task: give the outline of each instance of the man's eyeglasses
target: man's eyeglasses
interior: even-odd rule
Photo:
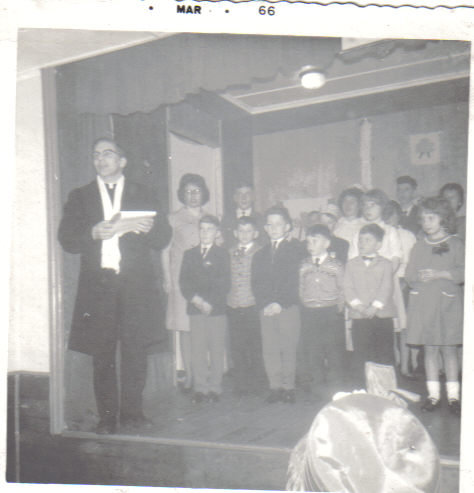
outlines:
[[[115,155],[119,155],[119,153],[111,149],[108,149],[101,152],[94,152],[93,155],[93,159],[96,160],[100,159],[101,157],[105,158],[109,158]]]

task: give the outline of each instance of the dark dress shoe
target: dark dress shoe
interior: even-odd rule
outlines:
[[[114,434],[116,431],[117,424],[116,423],[116,418],[107,417],[100,420],[97,426],[95,431],[97,434],[104,435]]]
[[[296,396],[294,388],[289,390],[285,390],[284,393],[283,398],[283,402],[290,403],[292,404],[296,402]]]
[[[424,402],[421,407],[422,411],[427,412],[431,412],[440,407],[440,401],[441,400],[428,397]]]
[[[282,400],[283,395],[284,391],[281,389],[272,389],[268,395],[265,400],[266,403],[275,403],[281,400]]]
[[[206,395],[200,392],[195,392],[193,395],[192,399],[192,403],[196,404],[199,403],[203,402],[206,398]]]
[[[448,403],[450,413],[456,416],[460,417],[461,415],[461,404],[459,400],[457,399],[450,399]]]
[[[214,403],[218,402],[220,398],[219,394],[214,392],[210,392],[208,395],[208,401],[212,403]]]

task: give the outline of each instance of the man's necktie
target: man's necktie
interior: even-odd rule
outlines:
[[[106,184],[106,188],[110,198],[111,202],[113,203],[115,194],[116,184]]]

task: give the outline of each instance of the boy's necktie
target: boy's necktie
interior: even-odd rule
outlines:
[[[206,248],[203,248],[201,254],[202,254],[202,258],[204,259],[208,251],[208,248],[204,247]]]
[[[273,263],[277,249],[278,243],[278,241],[274,240],[276,241],[272,241],[271,255],[271,259],[272,263]]]

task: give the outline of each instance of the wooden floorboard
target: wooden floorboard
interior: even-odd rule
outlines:
[[[263,403],[264,394],[240,400],[235,398],[227,389],[221,401],[216,405],[205,404],[198,406],[192,405],[189,397],[176,392],[155,393],[153,399],[147,400],[147,413],[155,417],[156,425],[152,430],[138,430],[136,434],[118,434],[105,437],[91,433],[98,419],[92,412],[76,425],[83,430],[67,431],[62,435],[50,435],[49,428],[48,379],[25,376],[19,401],[13,400],[14,390],[9,376],[8,437],[7,481],[30,483],[133,485],[179,487],[266,490],[281,490],[285,489],[288,461],[293,445],[307,429],[319,407],[326,403],[325,397],[308,403],[299,392],[296,405],[277,404],[271,405]],[[458,445],[458,421],[443,408],[439,413],[422,417],[435,440],[444,442],[441,451],[455,450]],[[459,488],[459,462],[455,455],[441,455],[441,493],[456,493]],[[17,431],[13,417],[17,411],[21,419]],[[410,405],[416,413],[418,405]]]
[[[145,407],[147,415],[154,421],[154,427],[144,430],[136,430],[134,434],[148,436],[152,439],[173,440],[185,442],[214,443],[229,446],[250,446],[290,450],[308,430],[316,414],[327,402],[327,396],[333,389],[322,389],[321,395],[316,395],[309,399],[301,390],[297,390],[297,402],[293,404],[282,403],[270,404],[264,402],[265,393],[238,398],[231,393],[229,384],[218,402],[193,404],[190,394],[183,394],[175,389],[156,393],[148,397]],[[421,413],[420,403],[410,403],[409,408],[423,423],[435,442],[441,455],[451,460],[458,461],[459,454],[460,421],[457,417],[450,415],[445,402],[441,409],[433,413]],[[96,422],[90,421],[68,423],[70,431],[92,431]],[[425,384],[422,380],[415,382],[400,382],[400,386],[408,390],[423,393]]]

